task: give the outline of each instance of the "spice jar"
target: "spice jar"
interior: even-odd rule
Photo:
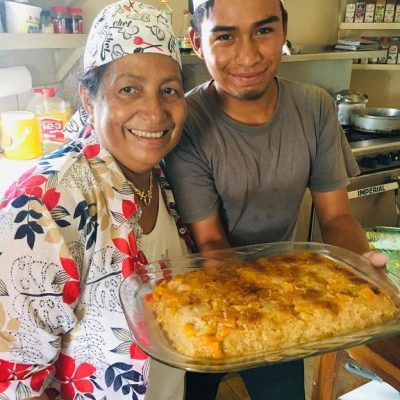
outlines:
[[[82,34],[83,32],[83,23],[82,8],[73,7],[69,7],[68,10],[69,16],[71,21],[71,25],[69,31],[74,34]]]
[[[57,6],[53,6],[55,7],[51,7],[52,19],[53,23],[54,33],[60,34],[64,34],[69,33],[68,30],[68,24],[67,20],[68,16],[68,9],[65,7]]]

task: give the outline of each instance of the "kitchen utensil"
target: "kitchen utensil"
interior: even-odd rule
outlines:
[[[362,93],[349,90],[343,90],[333,95],[334,97],[339,121],[341,125],[350,125],[351,121],[351,116],[353,112],[357,110],[361,110],[365,108],[368,101],[368,96]]]
[[[351,125],[358,130],[375,134],[379,133],[384,134],[400,134],[400,109],[390,108],[366,108],[362,110],[357,110],[352,113]]]

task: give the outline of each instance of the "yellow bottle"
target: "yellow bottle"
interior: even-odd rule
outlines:
[[[65,143],[65,136],[63,132],[65,126],[72,114],[72,108],[70,103],[62,99],[55,96],[56,92],[56,88],[42,88],[43,100],[36,108],[36,114],[40,124],[40,129],[42,140],[43,153],[48,154],[53,151],[56,150]]]

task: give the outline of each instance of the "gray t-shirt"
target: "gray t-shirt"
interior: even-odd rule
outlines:
[[[276,109],[268,123],[257,126],[248,126],[235,121],[222,112],[207,91],[210,81],[187,93],[188,115],[182,138],[177,147],[165,159],[168,176],[184,223],[192,223],[209,217],[218,210],[229,241],[233,246],[288,240],[292,239],[300,205],[306,188],[318,192],[329,191],[349,185],[349,176],[357,175],[359,170],[339,123],[332,98],[326,91],[319,87],[277,78],[279,93]]]

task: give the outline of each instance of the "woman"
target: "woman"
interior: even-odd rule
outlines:
[[[181,77],[180,58],[171,27],[157,10],[142,3],[123,0],[104,8],[93,23],[84,53],[84,74],[81,81],[80,94],[89,122],[84,135],[43,159],[10,187],[0,205],[0,398],[81,399],[143,399],[149,382],[148,399],[178,399],[183,397],[183,371],[151,363],[135,344],[124,317],[118,295],[119,286],[123,279],[139,266],[158,259],[186,254],[186,230],[179,225],[173,199],[158,163],[176,144],[180,137],[186,111]]]

